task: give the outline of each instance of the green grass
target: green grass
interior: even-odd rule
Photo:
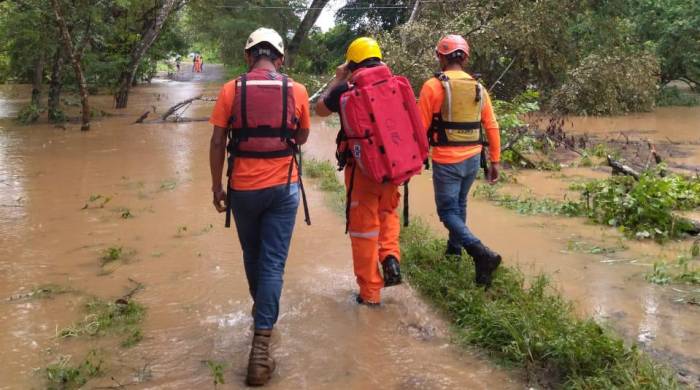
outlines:
[[[659,106],[695,106],[700,105],[700,95],[684,91],[683,91],[676,87],[665,87],[659,90],[656,100],[656,104]]]
[[[402,231],[401,241],[402,253],[402,268],[410,284],[446,314],[455,326],[457,340],[464,345],[478,346],[488,351],[499,362],[524,368],[532,376],[543,379],[557,387],[577,389],[610,388],[635,388],[666,389],[679,387],[671,371],[655,363],[646,355],[634,347],[627,347],[621,339],[589,318],[579,319],[573,312],[573,305],[551,287],[547,278],[544,274],[527,281],[519,270],[504,266],[497,270],[492,288],[486,292],[474,284],[474,266],[467,256],[458,261],[444,258],[445,241],[436,239],[425,224],[415,220],[412,225]]]
[[[103,375],[103,361],[93,349],[86,357],[83,361],[76,365],[70,365],[71,356],[61,356],[56,362],[49,365],[45,369],[47,384],[46,388],[50,390],[60,390],[77,389],[81,388],[91,379]]]
[[[216,387],[220,384],[225,384],[224,373],[226,366],[225,362],[221,362],[212,360],[207,360],[205,362],[210,371],[213,381],[214,386]]]
[[[573,311],[573,305],[550,286],[548,279],[544,274],[527,281],[519,270],[506,266],[501,267],[497,270],[492,288],[486,291],[474,284],[474,268],[471,260],[465,256],[458,261],[444,258],[445,242],[436,238],[424,222],[414,218],[410,227],[403,228],[401,235],[402,268],[410,284],[445,314],[453,324],[455,338],[464,346],[477,346],[488,352],[499,363],[523,368],[531,377],[538,378],[556,388],[583,389],[631,388],[636,389],[673,389],[680,388],[672,371],[656,363],[635,347],[629,347],[618,337],[589,318],[578,318]],[[320,180],[319,185],[332,193],[332,200],[343,196],[344,190],[333,173],[333,167],[328,162],[312,162],[314,176]]]
[[[307,177],[315,179],[318,186],[322,191],[328,192],[330,196],[327,199],[333,210],[344,213],[346,200],[345,187],[338,179],[337,174],[337,169],[327,161],[321,161],[313,159],[304,160],[303,167],[303,174]]]
[[[85,306],[86,315],[83,320],[71,326],[59,330],[58,337],[64,338],[86,336],[103,336],[109,334],[125,335],[126,337],[121,344],[124,347],[130,347],[142,340],[142,336],[140,326],[145,316],[146,308],[138,302],[131,300],[126,302],[118,301],[120,303],[104,301],[93,297]]]

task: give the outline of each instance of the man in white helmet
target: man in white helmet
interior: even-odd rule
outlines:
[[[284,61],[284,47],[282,38],[273,29],[259,28],[248,37],[244,52],[248,72],[225,84],[222,88],[210,119],[214,127],[210,148],[210,163],[212,178],[213,204],[217,211],[226,213],[226,227],[233,215],[243,253],[243,260],[253,304],[252,313],[255,327],[246,380],[248,385],[255,386],[265,385],[271,376],[276,364],[269,354],[270,335],[278,317],[284,270],[301,193],[303,199],[303,188],[298,167],[299,146],[307,141],[310,124],[308,96],[306,88],[285,75],[278,72]],[[227,150],[229,154],[226,190],[222,184],[222,174]],[[309,224],[308,213],[305,206],[306,219]]]

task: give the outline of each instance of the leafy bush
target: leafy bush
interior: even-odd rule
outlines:
[[[652,171],[642,175],[638,181],[628,176],[615,176],[606,179],[591,181],[580,188],[583,196],[586,200],[588,216],[599,223],[618,227],[629,235],[635,235],[639,238],[652,238],[660,240],[679,236],[690,227],[687,221],[672,213],[677,210],[691,210],[700,206],[700,181],[676,175],[665,177],[658,177]]]
[[[697,95],[682,91],[676,87],[665,87],[660,89],[656,97],[656,104],[659,106],[693,106],[700,105],[700,97]]]
[[[21,109],[17,115],[16,119],[19,123],[24,124],[30,124],[36,122],[39,118],[44,109],[34,104],[29,104],[29,105]]]
[[[635,53],[627,53],[620,51],[615,51],[605,54],[594,53],[589,55],[576,67],[568,71],[566,80],[554,94],[550,103],[553,109],[566,113],[572,113],[586,115],[611,115],[629,112],[648,111],[654,108],[657,87],[658,83],[659,65],[658,59],[652,54],[646,51],[639,51]]]

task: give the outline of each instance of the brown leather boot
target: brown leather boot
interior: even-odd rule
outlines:
[[[263,386],[269,381],[275,368],[275,363],[270,354],[270,342],[272,330],[262,330],[255,330],[250,354],[246,381],[248,386]]]

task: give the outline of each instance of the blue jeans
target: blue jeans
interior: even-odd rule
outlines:
[[[469,229],[466,224],[467,196],[480,168],[480,155],[479,154],[458,163],[450,164],[444,164],[433,162],[433,181],[437,211],[440,219],[449,232],[449,244],[453,247],[459,248],[481,242]]]
[[[278,318],[280,297],[283,283],[283,276],[299,202],[299,188],[297,183],[292,183],[289,188],[285,185],[250,191],[233,191],[231,197],[233,215],[243,253],[244,265],[250,293],[256,306],[254,321],[255,329],[272,329]]]

